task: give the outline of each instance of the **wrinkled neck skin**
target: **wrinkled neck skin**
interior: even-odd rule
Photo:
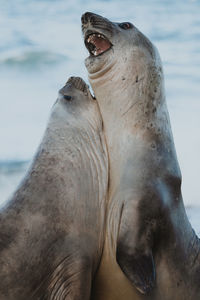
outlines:
[[[86,66],[89,71],[89,79],[100,108],[103,119],[109,158],[109,196],[106,239],[103,260],[98,283],[101,290],[102,279],[105,275],[104,270],[111,260],[112,267],[107,267],[107,272],[116,275],[116,284],[109,299],[145,299],[168,300],[175,299],[179,300],[194,299],[200,292],[197,282],[198,274],[200,270],[200,243],[192,229],[185,212],[180,189],[181,177],[176,155],[166,104],[162,68],[159,56],[156,50],[154,58],[150,61],[140,63],[144,58],[141,52],[132,53],[127,49],[123,49],[123,56],[120,50],[115,49],[114,56],[111,49],[111,54],[107,54],[108,58],[103,60],[98,64],[90,59],[86,60]],[[166,210],[162,217],[162,224],[168,224],[160,229],[158,246],[154,250],[156,269],[156,286],[149,296],[140,294],[121,273],[119,267],[115,262],[116,250],[120,224],[124,205],[122,202],[128,202],[135,194],[140,202],[140,193],[147,188],[140,182],[148,182],[151,177],[155,185],[160,186],[158,193],[162,201],[166,201]],[[102,297],[98,295],[93,299],[103,299],[108,295]],[[130,218],[137,219],[137,215],[130,215]],[[143,175],[141,170],[145,170]]]
[[[156,66],[154,60],[148,61],[144,68],[144,58],[142,52],[131,53],[128,49],[123,49],[123,54],[122,56],[118,48],[113,56],[109,61],[101,64],[101,70],[94,69],[90,66],[92,70],[89,74],[89,80],[96,96],[103,118],[109,152],[113,152],[110,158],[111,170],[116,164],[111,160],[115,160],[115,153],[121,151],[123,155],[123,140],[132,136],[133,139],[139,139],[138,143],[148,142],[150,136],[154,135],[156,142],[164,140],[171,145],[173,142],[169,123],[169,119],[166,107],[163,82],[163,77],[160,59],[157,59],[158,63]],[[90,63],[86,61],[86,66]],[[120,164],[117,164],[121,170]],[[132,144],[129,145],[131,150]],[[124,160],[122,155],[121,160]],[[114,180],[112,176],[111,181]]]
[[[104,138],[102,134],[102,122],[98,116],[98,110],[88,108],[86,112],[80,107],[80,114],[76,115],[77,107],[73,112],[73,104],[71,111],[66,111],[64,104],[58,101],[53,107],[51,116],[43,139],[31,166],[26,176],[12,198],[0,213],[0,300],[53,299],[89,299],[91,278],[96,270],[102,251],[104,236],[104,222],[105,198],[107,187],[107,157]]]
[[[116,114],[116,117],[120,117],[122,123],[126,118],[127,113],[132,109],[131,113],[134,117],[130,126],[131,128],[134,123],[138,121],[136,117],[144,117],[150,119],[149,113],[147,105],[150,104],[149,97],[151,97],[151,101],[157,109],[158,104],[163,104],[164,100],[163,81],[163,77],[161,64],[158,52],[154,53],[159,57],[156,59],[157,63],[155,65],[154,58],[145,57],[145,49],[143,49],[138,54],[138,49],[129,51],[129,49],[123,48],[123,56],[119,48],[114,50],[111,47],[110,53],[108,53],[106,58],[99,62],[91,61],[90,58],[86,60],[86,66],[89,70],[89,79],[98,101],[101,110],[107,118],[106,123],[109,121],[109,109],[114,110],[112,115]],[[111,117],[111,122],[114,122],[115,116]],[[147,109],[142,112],[142,108]],[[144,63],[145,58],[146,60],[146,66]],[[123,125],[118,124],[120,128]],[[98,57],[94,59],[98,60]],[[96,63],[98,67],[95,67]],[[141,108],[140,112],[138,108]]]
[[[168,113],[166,108],[162,69],[159,57],[156,60],[159,64],[155,65],[155,59],[149,60],[144,65],[144,59],[143,50],[139,54],[137,50],[135,53],[125,48],[122,56],[119,49],[115,50],[115,55],[111,55],[103,63],[99,64],[99,68],[93,68],[93,63],[86,60],[86,65],[89,70],[89,80],[98,102],[103,119],[106,139],[108,149],[110,166],[110,179],[109,188],[110,198],[115,197],[119,190],[127,190],[131,184],[137,189],[135,182],[140,179],[141,173],[137,177],[134,166],[138,169],[138,164],[141,164],[141,169],[148,160],[155,156],[155,151],[159,151],[160,146],[165,148],[165,151],[171,150],[170,156],[172,160],[169,171],[175,173],[174,176],[180,177],[179,167],[177,162],[169,120]],[[156,169],[159,163],[153,159],[153,164],[152,168]],[[127,161],[130,165],[127,177]],[[146,169],[146,179],[150,175]],[[165,164],[165,160],[161,162]]]

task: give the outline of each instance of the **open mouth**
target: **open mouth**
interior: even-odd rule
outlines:
[[[104,53],[109,50],[112,46],[112,45],[108,39],[102,34],[98,33],[92,33],[88,35],[87,35],[85,39],[85,43],[86,47],[88,50],[91,56],[95,56],[96,57]]]

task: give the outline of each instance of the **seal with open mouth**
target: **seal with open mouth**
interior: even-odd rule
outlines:
[[[165,98],[164,84],[162,66],[158,52],[154,46],[135,26],[128,22],[122,23],[115,23],[98,15],[87,12],[82,17],[82,26],[85,43],[90,55],[85,62],[88,72],[89,79],[102,114],[109,157],[109,185],[107,213],[107,224],[104,251],[96,282],[95,299],[121,300],[146,299],[157,300],[186,299],[195,300],[200,297],[200,244],[187,219],[181,195],[181,176],[175,150]]]
[[[46,299],[53,300],[57,299],[86,300],[90,299],[92,279],[101,259],[104,240],[104,220],[106,200],[108,172],[108,161],[105,141],[102,126],[102,121],[97,102],[92,97],[86,84],[81,78],[72,77],[60,91],[58,99],[52,109],[50,119],[41,144],[34,160],[26,176],[10,201],[0,212],[0,300],[27,300]]]

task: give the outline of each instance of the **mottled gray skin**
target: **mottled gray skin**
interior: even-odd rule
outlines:
[[[104,250],[94,292],[94,299],[119,300],[148,299],[155,300],[195,300],[200,299],[200,243],[187,218],[181,195],[181,175],[178,164],[165,99],[162,65],[157,50],[149,40],[133,25],[124,27],[92,13],[87,13],[82,16],[83,32],[85,38],[90,32],[102,33],[112,44],[111,49],[97,57],[91,56],[86,59],[89,79],[99,105],[103,120],[109,157],[109,185],[107,215],[107,223]]]
[[[107,188],[108,160],[102,128],[102,122],[97,103],[91,96],[87,86],[82,79],[72,77],[60,91],[58,99],[52,109],[50,119],[41,144],[30,168],[26,176],[12,198],[0,213],[0,300],[55,299],[67,299],[71,300],[90,299],[92,278],[98,266],[102,252],[104,237],[104,224],[105,200]]]

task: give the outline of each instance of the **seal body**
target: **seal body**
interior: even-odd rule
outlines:
[[[104,252],[96,282],[95,299],[122,299],[131,300],[135,299],[168,300],[197,299],[200,295],[200,285],[196,284],[200,275],[199,260],[199,241],[188,222],[181,195],[181,175],[176,155],[165,98],[164,84],[162,66],[158,52],[152,43],[131,23],[114,23],[100,16],[90,13],[85,13],[82,17],[82,27],[86,45],[91,55],[85,60],[90,82],[98,102],[104,123],[105,133],[108,149],[110,166],[109,171],[109,197],[107,209],[107,223]],[[107,273],[113,276],[112,283],[108,284]]]
[[[107,188],[108,161],[104,137],[102,130],[102,122],[97,103],[91,96],[88,88],[82,79],[72,77],[60,91],[58,99],[53,107],[48,125],[39,149],[26,176],[12,198],[0,213],[0,300],[55,299],[90,299],[92,279],[99,263],[103,248],[104,234],[104,224],[105,200]]]

